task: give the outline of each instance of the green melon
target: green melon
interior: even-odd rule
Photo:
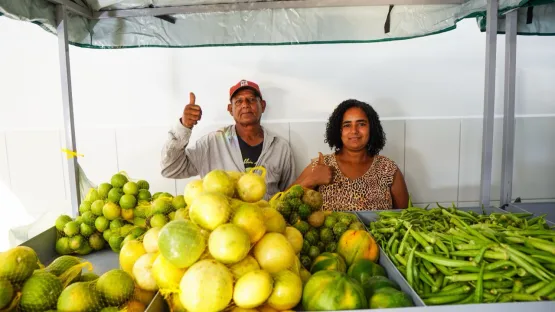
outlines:
[[[382,276],[387,277],[386,273],[384,268],[378,264],[370,260],[362,258],[364,259],[359,259],[354,261],[352,265],[348,268],[347,274],[358,281],[363,285],[371,278],[369,277],[378,276]]]
[[[360,284],[355,280],[351,278],[345,273],[336,271],[322,270],[313,274],[305,285],[303,290],[302,303],[304,309],[308,311],[324,311],[347,310],[364,309],[368,308],[368,301]]]
[[[347,268],[345,261],[340,255],[336,253],[324,252],[316,257],[313,261],[310,270],[311,274],[315,273],[322,270],[332,270],[341,272],[345,273]]]
[[[53,309],[56,305],[59,295],[62,293],[63,287],[62,281],[57,277],[54,274],[42,271],[37,271],[28,279],[27,279],[23,285],[21,293],[22,293],[19,305],[25,311],[43,311]]]

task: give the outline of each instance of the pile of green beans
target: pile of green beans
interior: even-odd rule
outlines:
[[[438,305],[476,303],[525,301],[555,300],[555,232],[547,224],[543,216],[534,217],[527,213],[493,213],[489,215],[460,210],[455,207],[445,208],[440,206],[432,209],[410,207],[402,211],[386,211],[378,213],[379,219],[369,224],[369,229],[383,250],[427,305]]]

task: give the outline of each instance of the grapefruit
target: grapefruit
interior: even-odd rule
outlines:
[[[232,223],[240,227],[248,233],[252,244],[256,243],[258,241],[263,237],[266,232],[266,226],[264,220],[264,215],[262,209],[256,205],[248,203],[244,203],[237,207],[231,219],[231,223]]]
[[[262,209],[264,217],[267,232],[284,233],[286,228],[286,223],[284,218],[280,212],[273,208],[269,207],[266,207]]]
[[[218,226],[227,222],[229,218],[231,209],[227,198],[219,193],[204,193],[195,199],[189,210],[189,216],[192,221],[199,226],[207,230],[212,231],[218,227]]]
[[[204,176],[203,181],[203,188],[204,192],[219,193],[228,197],[232,197],[235,191],[234,183],[230,176],[223,170],[213,170]]]
[[[277,272],[273,277],[274,279],[273,290],[267,301],[267,304],[279,311],[288,310],[294,308],[301,300],[303,287],[301,278],[294,273],[288,270]]]
[[[254,256],[255,258],[262,268],[272,274],[288,269],[294,265],[296,256],[293,248],[285,236],[279,233],[268,233],[254,246]]]
[[[289,226],[285,228],[285,236],[292,246],[295,252],[295,254],[299,254],[301,252],[303,244],[303,237],[300,231],[293,227]]]
[[[253,203],[259,201],[263,198],[266,193],[266,185],[265,180],[266,170],[262,167],[254,167],[249,170],[249,172],[241,176],[241,177],[237,182],[237,193],[240,199],[244,201]],[[261,175],[254,173],[257,170],[263,171]]]
[[[273,287],[273,282],[272,278],[268,272],[264,270],[256,270],[247,273],[238,279],[234,287],[233,296],[234,303],[241,308],[254,308],[264,303],[272,293]]]
[[[236,263],[244,259],[247,255],[251,247],[249,235],[243,229],[236,225],[227,223],[219,226],[210,234],[208,244],[210,254],[217,260],[225,264],[231,264]]]
[[[188,207],[189,206],[190,206],[195,198],[199,196],[199,195],[203,193],[203,180],[199,179],[198,180],[194,180],[188,183],[185,188],[184,191],[184,199]]]
[[[225,309],[231,301],[233,294],[233,277],[228,268],[215,260],[201,260],[190,267],[184,275],[180,283],[180,296],[181,302],[186,310],[192,312],[203,311],[220,311]]]

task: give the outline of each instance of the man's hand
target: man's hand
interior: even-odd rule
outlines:
[[[319,158],[316,164],[312,169],[310,177],[312,184],[317,185],[326,185],[331,183],[333,176],[333,169],[329,166],[325,165],[324,161],[324,157],[320,151],[319,153]]]
[[[191,92],[190,95],[190,102],[185,107],[181,121],[182,125],[190,129],[192,129],[198,122],[201,119],[202,113],[201,107],[195,104],[196,100],[195,94]]]

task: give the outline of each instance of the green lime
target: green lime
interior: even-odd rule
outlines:
[[[104,232],[109,227],[110,221],[103,216],[99,216],[95,221],[95,225],[96,229],[100,232]]]
[[[112,189],[112,185],[108,183],[101,183],[98,187],[98,194],[100,199],[106,199],[108,196],[109,191]]]
[[[91,211],[94,215],[99,216],[101,216],[103,207],[105,205],[105,201],[103,200],[98,200],[94,202],[93,202],[91,206]]]
[[[105,241],[101,234],[102,233],[95,233],[89,237],[89,244],[93,250],[100,250],[104,248],[105,246]]]
[[[55,226],[57,230],[61,232],[64,231],[64,228],[67,223],[72,221],[72,218],[67,215],[60,215],[55,222]]]
[[[119,203],[121,208],[126,209],[131,209],[135,207],[137,203],[137,200],[134,195],[128,194],[121,196]],[[132,182],[127,182],[130,183]]]
[[[111,185],[115,188],[121,188],[128,182],[128,178],[122,174],[118,173],[116,174],[114,174],[111,179]]]
[[[87,211],[81,216],[82,218],[83,223],[90,225],[94,225],[96,218],[96,217],[91,211]]]
[[[119,203],[119,201],[124,194],[121,188],[117,188],[115,187],[111,189],[108,194],[108,201],[111,202],[115,203]]]
[[[139,189],[137,183],[131,181],[124,184],[123,189],[124,194],[131,195],[137,195],[139,191]]]
[[[137,195],[139,201],[143,200],[146,201],[150,201],[151,197],[152,197],[151,194],[148,190],[142,189],[140,191],[139,189],[138,197]]]
[[[80,214],[84,214],[83,213],[91,210],[91,207],[92,203],[88,201],[84,200],[79,207],[79,210]]]
[[[116,229],[118,229],[124,226],[125,223],[124,223],[123,219],[118,219],[120,218],[116,219],[115,219],[110,222],[110,228],[113,232]]]
[[[109,220],[114,220],[120,217],[121,212],[121,208],[116,204],[112,202],[107,202],[103,207],[103,213],[104,217]]]
[[[88,237],[95,233],[96,229],[94,226],[86,224],[87,223],[82,223],[80,226],[80,232],[84,237]]]
[[[72,251],[69,244],[70,242],[70,238],[68,237],[60,237],[56,242],[55,248],[57,253],[61,255],[67,255],[71,253]]]
[[[69,245],[72,250],[77,250],[82,247],[82,246],[85,241],[84,237],[80,235],[78,235],[70,238]]]
[[[75,235],[79,234],[80,228],[80,223],[76,221],[70,221],[65,224],[63,231],[67,236],[71,237]]]
[[[161,214],[156,214],[152,216],[150,220],[150,226],[153,227],[157,227],[162,228],[168,221],[167,217],[165,215]]]
[[[147,190],[148,192],[149,188],[149,183],[147,181],[143,180],[139,180],[137,183],[139,190]]]

